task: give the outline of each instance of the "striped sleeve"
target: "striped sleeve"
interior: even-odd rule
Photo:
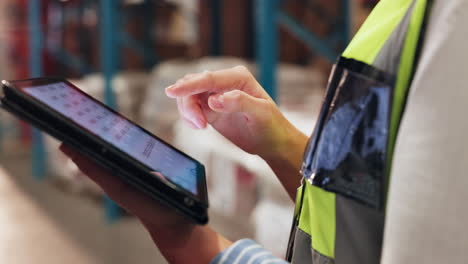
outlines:
[[[210,264],[284,264],[289,263],[281,259],[274,256],[268,251],[262,247],[252,240],[248,239],[243,239],[236,242],[228,248],[222,252],[213,259]]]

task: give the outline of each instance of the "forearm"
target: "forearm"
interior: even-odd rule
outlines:
[[[78,168],[103,188],[107,195],[118,203],[130,213],[136,216],[145,227],[160,250],[170,263],[208,263],[217,255],[232,243],[207,226],[196,225],[188,219],[177,213],[172,209],[156,201],[150,197],[135,189],[110,173],[89,159],[62,145],[61,150],[75,162]]]
[[[204,264],[208,263],[217,255],[232,244],[232,243],[216,232],[207,226],[192,225],[188,226],[181,226],[181,228],[170,230],[171,229],[152,228],[151,225],[144,224],[149,232],[153,240],[159,249],[163,256],[167,259],[169,263],[185,263]]]
[[[286,126],[286,131],[285,136],[280,145],[282,145],[276,151],[270,154],[261,156],[271,168],[278,178],[286,190],[293,201],[295,200],[297,188],[300,186],[301,177],[300,170],[304,151],[307,143],[308,137],[288,122]]]

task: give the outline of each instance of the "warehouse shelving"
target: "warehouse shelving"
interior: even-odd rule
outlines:
[[[146,46],[133,39],[129,34],[122,30],[123,23],[121,14],[122,10],[120,7],[121,1],[109,0],[99,0],[100,38],[101,69],[104,77],[104,102],[113,109],[117,109],[116,99],[112,87],[112,80],[118,69],[120,62],[120,50],[122,46],[126,46],[134,50],[143,57],[145,66],[149,68],[157,62],[157,58],[153,51]],[[36,77],[43,76],[44,29],[41,20],[42,0],[29,0],[28,5],[28,21],[30,32],[29,38],[30,56],[30,62],[29,67],[30,73],[30,77]],[[36,179],[40,180],[44,179],[46,172],[46,153],[42,134],[37,129],[33,128],[32,161],[32,169],[33,175]],[[71,54],[59,47],[55,47],[48,51],[53,55],[58,56],[62,63],[79,71],[84,75],[92,71],[91,67],[82,59]],[[120,212],[120,208],[107,197],[105,197],[106,218],[110,221],[118,219]],[[145,14],[145,28],[149,29],[152,22],[151,8],[145,8],[149,11]],[[152,6],[151,0],[146,0],[141,4]],[[89,1],[81,1],[80,4],[85,4]]]
[[[276,81],[276,70],[278,62],[278,49],[280,41],[278,37],[278,27],[282,26],[295,36],[302,41],[312,50],[331,61],[333,61],[338,57],[339,53],[333,49],[338,43],[346,44],[350,38],[350,19],[350,0],[340,0],[341,12],[341,17],[336,24],[334,31],[325,38],[321,38],[308,30],[288,14],[282,10],[282,3],[288,1],[274,0],[255,0],[256,46],[256,58],[258,66],[258,78],[261,84],[273,99],[277,100]],[[312,0],[307,0],[305,5],[310,5],[315,2]],[[315,3],[311,8],[318,7]]]
[[[350,0],[341,0],[341,17],[332,33],[324,39],[315,35],[282,10],[282,3],[287,1],[275,0],[255,0],[255,4],[256,52],[256,58],[258,66],[258,77],[260,82],[270,95],[275,99],[277,98],[276,83],[276,70],[278,62],[278,49],[280,42],[278,35],[278,27],[282,26],[316,52],[331,61],[337,59],[338,53],[333,47],[347,42],[350,38]],[[99,11],[101,71],[103,72],[105,87],[104,97],[105,103],[111,107],[116,109],[116,100],[112,87],[112,79],[118,70],[120,62],[120,50],[123,45],[134,50],[143,57],[145,66],[149,68],[155,64],[158,60],[157,56],[146,46],[151,40],[151,35],[142,43],[135,40],[126,32],[122,30],[126,17],[122,15],[121,1],[109,0],[99,0],[97,7]],[[44,30],[41,21],[41,0],[28,0],[28,20],[30,31],[30,63],[29,68],[31,77],[43,76],[43,70]],[[33,158],[32,167],[34,178],[43,179],[46,172],[46,154],[41,133],[33,128],[33,143],[32,150]],[[84,60],[66,52],[59,47],[52,47],[48,52],[59,57],[61,62],[84,74],[94,71]],[[214,34],[211,43],[211,49],[212,55],[220,55],[220,10],[223,4],[223,0],[212,0],[213,30]],[[117,207],[106,199],[106,213],[109,220],[115,219],[118,215]],[[152,8],[145,8],[145,30],[149,31],[153,18],[149,12]],[[144,0],[143,4],[152,6],[152,0]],[[84,5],[90,1],[79,1]],[[309,0],[305,3],[310,3],[314,0]]]

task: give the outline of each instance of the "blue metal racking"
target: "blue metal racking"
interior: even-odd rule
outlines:
[[[313,50],[333,62],[339,55],[332,47],[339,42],[346,43],[350,40],[350,0],[341,0],[342,16],[335,31],[325,39],[319,37],[309,31],[287,14],[281,10],[281,0],[255,0],[256,38],[256,57],[259,73],[259,81],[273,99],[277,100],[276,81],[276,70],[278,62],[278,49],[279,45],[278,32],[278,26],[280,25],[284,27]]]
[[[303,41],[312,49],[332,61],[338,56],[337,52],[329,48],[338,42],[347,42],[350,37],[349,23],[350,15],[349,0],[342,0],[342,10],[343,18],[335,32],[326,39],[321,39],[306,29],[286,13],[281,10],[281,0],[255,0],[256,36],[256,52],[260,82],[270,95],[275,99],[277,98],[276,85],[276,69],[278,61],[278,25],[282,25],[297,37]],[[105,81],[105,101],[111,108],[116,108],[116,101],[112,87],[112,79],[118,68],[120,60],[120,48],[124,45],[130,47],[145,58],[145,66],[149,67],[158,61],[157,56],[145,46],[132,39],[127,33],[121,30],[122,21],[119,6],[121,1],[109,0],[99,0],[100,16],[101,54],[102,69]],[[29,0],[28,17],[30,32],[30,71],[31,77],[43,75],[42,65],[43,37],[43,30],[41,20],[41,0]],[[46,155],[41,133],[33,128],[33,161],[32,168],[34,177],[38,179],[44,179],[46,168]],[[72,67],[83,73],[88,73],[93,71],[86,62],[68,53],[59,47],[54,47],[48,52],[62,59],[63,63]],[[107,219],[112,221],[118,218],[120,209],[106,197],[105,201]],[[213,55],[218,55],[220,46],[219,31],[215,26],[215,36],[212,41],[212,49]],[[213,21],[220,21],[219,12],[222,5],[222,0],[213,0],[213,9],[218,11],[213,13]],[[150,15],[146,14],[147,18],[147,25],[151,24]],[[150,5],[152,0],[145,0],[144,4]]]
[[[31,77],[39,77],[43,75],[42,65],[43,65],[42,55],[43,43],[43,35],[41,19],[41,0],[29,0],[29,12],[28,21],[30,29],[29,46],[30,62],[29,69]],[[33,140],[32,153],[33,157],[32,164],[32,169],[33,175],[36,179],[41,180],[45,177],[46,165],[46,154],[42,134],[37,129],[33,128],[32,130]]]
[[[101,64],[105,85],[104,100],[106,104],[112,108],[116,109],[117,105],[112,86],[112,80],[120,65],[120,48],[124,45],[135,50],[139,54],[144,57],[146,67],[152,67],[157,61],[157,57],[151,49],[133,39],[131,36],[122,30],[121,11],[120,7],[121,1],[109,0],[100,0],[99,5],[100,14]],[[30,57],[30,73],[31,77],[43,76],[43,62],[42,58],[44,47],[43,27],[41,21],[42,0],[29,0],[28,4],[28,20],[30,31],[29,37]],[[46,172],[46,154],[41,133],[37,130],[33,128],[32,165],[33,176],[37,179],[44,179]],[[49,52],[61,60],[61,62],[79,71],[84,74],[90,73],[92,70],[90,66],[80,58],[68,53],[60,47],[52,47]],[[106,219],[110,222],[117,220],[121,214],[121,209],[111,200],[106,195],[104,199]],[[146,7],[145,18],[145,28],[149,29],[152,22],[151,9]],[[145,0],[143,4],[152,6],[151,0]],[[85,5],[87,1],[81,1]],[[150,36],[146,40],[151,40]]]

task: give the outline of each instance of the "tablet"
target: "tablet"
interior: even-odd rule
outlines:
[[[149,132],[87,94],[63,78],[35,78],[25,80],[3,81],[0,101],[2,108],[58,139],[107,169],[114,175],[119,177],[132,186],[180,213],[188,217],[198,224],[206,224],[208,220],[207,212],[208,201],[204,165]]]

